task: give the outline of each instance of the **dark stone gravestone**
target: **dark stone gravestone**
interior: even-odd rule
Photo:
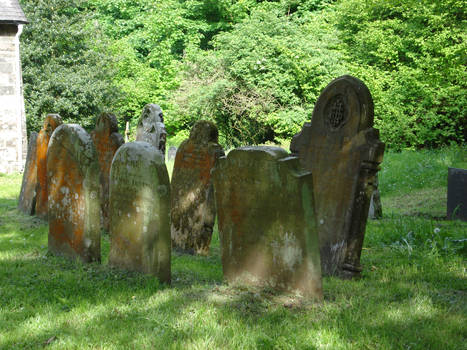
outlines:
[[[218,158],[224,155],[223,149],[218,143],[218,130],[214,123],[207,121],[197,121],[191,130],[189,139],[185,140],[179,147],[174,164],[171,187],[171,234],[173,246],[181,251],[193,254],[208,255],[216,213],[211,176],[211,170],[215,165]]]
[[[162,110],[158,105],[154,104],[147,104],[143,109],[142,114],[138,122],[137,128],[136,141],[142,141],[147,142],[156,147],[163,154],[163,158],[165,158],[166,143],[166,139],[167,135],[164,123],[163,114]]]
[[[101,237],[100,216],[100,169],[96,150],[90,136],[81,126],[74,124],[58,126],[51,138],[47,155],[48,205],[48,213],[49,227],[48,244],[49,250],[53,253],[73,258],[78,258],[84,262],[100,261],[100,241]]]
[[[170,185],[169,178],[162,154],[157,148],[145,142],[133,142],[122,145],[115,155],[112,165],[110,180],[110,233],[111,245],[109,259],[109,264],[116,267],[155,275],[160,281],[170,283],[171,275],[170,200]]]
[[[170,161],[174,161],[176,156],[177,151],[177,147],[173,146],[169,147],[167,154],[168,152],[168,160]]]
[[[458,219],[463,221],[467,221],[467,169],[449,168],[448,171],[448,184],[447,207],[447,215],[449,219]]]
[[[103,113],[97,118],[95,129],[90,133],[95,146],[97,153],[100,166],[100,182],[102,187],[101,218],[102,227],[108,231],[109,227],[108,209],[109,203],[109,185],[110,169],[113,158],[116,151],[124,142],[123,137],[118,132],[118,126],[116,117],[112,114],[107,113]]]
[[[375,186],[375,176],[383,159],[384,145],[379,139],[379,132],[372,127],[374,114],[372,97],[367,87],[359,80],[350,76],[343,76],[331,82],[322,92],[314,108],[311,125],[294,139],[293,145],[303,167],[313,173],[313,189],[320,241],[321,265],[323,273],[329,275],[338,275],[345,278],[359,276],[361,271],[360,258],[371,196]]]
[[[262,288],[273,288],[281,291],[298,292],[308,297],[322,299],[322,291],[319,244],[313,204],[312,175],[301,168],[297,157],[290,157],[286,151],[277,147],[243,147],[232,151],[225,157],[220,158],[213,173],[224,277],[229,283],[250,285]]]
[[[379,188],[379,183],[378,176],[376,173],[375,178],[375,180],[374,184],[375,188],[372,194],[370,202],[368,218],[373,219],[380,219],[383,217],[383,213],[381,199]]]
[[[36,160],[37,152],[37,137],[38,135],[35,131],[30,134],[28,146],[27,155],[20,194],[18,204],[18,209],[22,212],[29,215],[34,215],[36,197],[37,177],[37,158]]]
[[[36,195],[35,214],[39,217],[45,219],[47,218],[47,207],[48,209],[47,200],[48,195],[47,184],[47,152],[50,138],[55,129],[62,124],[61,117],[57,114],[48,114],[44,121],[43,126],[38,135],[37,140],[37,154],[36,158],[37,164],[37,182]]]

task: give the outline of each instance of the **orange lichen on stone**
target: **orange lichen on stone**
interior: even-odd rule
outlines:
[[[37,156],[36,155],[37,163],[37,182],[36,195],[35,214],[40,217],[46,219],[47,217],[47,177],[47,152],[50,139],[55,129],[62,124],[61,117],[57,114],[48,114],[44,121],[43,126],[38,135],[36,148]]]
[[[108,231],[109,227],[108,207],[109,205],[109,183],[111,163],[115,154],[118,149],[124,142],[123,137],[118,132],[117,118],[113,114],[103,113],[98,117],[95,128],[91,133],[91,136],[97,152],[101,173],[100,180],[102,188],[102,206],[101,211],[103,228]]]
[[[56,130],[50,142],[47,159],[48,183],[48,207],[49,233],[48,240],[49,250],[53,253],[67,256],[73,258],[78,258],[85,262],[100,261],[100,190],[99,177],[100,173],[97,155],[90,136],[79,125],[62,125]]]
[[[37,179],[37,152],[36,148],[37,144],[37,138],[38,134],[36,132],[32,132],[30,135],[28,148],[26,162],[25,166],[20,194],[18,202],[18,209],[24,213],[29,215],[33,215],[35,210],[36,195]]]
[[[210,121],[197,121],[190,132],[190,137],[181,144],[177,151],[173,171],[171,187],[171,234],[173,246],[184,252],[208,255],[216,213],[211,176],[211,172],[219,157],[224,155],[222,148],[218,143],[218,134],[217,127]]]

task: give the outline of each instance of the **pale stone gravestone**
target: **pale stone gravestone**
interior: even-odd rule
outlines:
[[[467,221],[467,169],[448,168],[448,184],[447,207],[447,215],[449,219],[458,219],[463,221]]]
[[[177,147],[173,146],[169,147],[167,154],[168,160],[171,161],[175,160],[176,155],[177,151]]]
[[[170,185],[169,178],[162,154],[157,148],[145,142],[133,142],[124,144],[117,152],[112,163],[110,181],[110,233],[111,245],[109,257],[109,264],[116,267],[155,275],[160,281],[170,283],[171,275],[170,198]]]
[[[143,109],[142,114],[138,122],[137,128],[136,141],[142,141],[147,142],[156,147],[162,154],[165,159],[166,139],[167,135],[164,123],[163,114],[162,110],[158,105],[154,104],[147,104]]]
[[[18,209],[22,212],[29,215],[33,215],[34,213],[36,197],[37,175],[37,167],[36,152],[37,138],[38,134],[35,132],[31,132],[29,139],[28,148],[25,167],[23,175],[22,184],[18,204]]]
[[[375,176],[383,159],[384,145],[379,139],[379,131],[373,128],[374,107],[371,95],[364,83],[352,76],[342,76],[331,82],[322,92],[314,108],[311,126],[296,137],[294,143],[295,151],[299,156],[302,166],[313,173],[313,189],[320,241],[321,265],[324,274],[345,277],[359,276],[361,271],[360,258],[363,243],[371,196],[375,186]]]
[[[232,151],[225,157],[220,158],[213,173],[224,277],[229,283],[250,285],[262,288],[272,288],[283,291],[300,292],[302,295],[322,299],[322,290],[318,235],[313,204],[312,175],[301,168],[297,157],[289,157],[286,151],[277,147],[242,147]]]
[[[123,137],[118,132],[118,126],[116,117],[112,114],[107,113],[103,113],[97,118],[95,129],[90,133],[95,146],[97,153],[100,166],[100,181],[102,188],[101,214],[102,224],[103,228],[108,231],[109,227],[108,209],[109,203],[109,185],[110,169],[113,158],[117,150],[124,142]]]
[[[100,261],[100,241],[101,237],[100,216],[100,169],[96,150],[90,136],[81,126],[74,124],[58,126],[51,138],[47,155],[48,207],[48,213],[49,229],[48,242],[49,252],[73,258],[78,258],[84,262]]]
[[[214,123],[207,121],[197,121],[190,132],[190,137],[181,144],[177,152],[173,170],[171,188],[171,234],[173,246],[179,250],[193,254],[208,255],[216,213],[211,176],[211,170],[215,165],[218,158],[224,155],[222,147],[218,143],[218,130]]]
[[[43,219],[47,219],[47,207],[48,209],[47,200],[48,195],[47,182],[47,152],[50,139],[55,129],[62,124],[61,117],[57,114],[48,114],[44,121],[43,126],[38,135],[36,148],[37,152],[36,161],[37,159],[37,182],[36,195],[35,214]]]

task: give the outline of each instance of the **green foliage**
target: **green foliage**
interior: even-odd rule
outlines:
[[[21,37],[21,51],[25,100],[28,130],[39,130],[42,124],[42,120],[47,113],[59,113],[66,122],[79,123],[87,128],[92,127],[94,119],[98,113],[112,105],[116,97],[116,92],[109,78],[113,73],[113,62],[106,52],[107,43],[100,33],[100,28],[86,9],[84,0],[33,0],[24,0],[21,5],[30,23],[24,26],[24,31]]]
[[[313,16],[285,16],[286,7],[281,4],[266,3],[262,6],[256,7],[246,19],[234,25],[231,31],[220,33],[211,41],[214,49],[209,51],[193,50],[187,53],[185,60],[185,67],[180,88],[175,94],[178,108],[175,123],[181,128],[186,128],[199,118],[211,119],[216,122],[225,143],[229,145],[254,144],[272,141],[277,137],[291,137],[308,118],[306,110],[310,108],[326,84],[343,70],[339,63],[340,54],[334,50],[336,33],[329,26],[325,26],[325,16],[321,13],[317,13]]]
[[[337,27],[350,63],[349,68],[351,72],[365,81],[369,86],[375,101],[376,126],[381,130],[382,138],[392,147],[398,149],[405,147],[434,147],[452,142],[461,143],[467,139],[467,119],[465,109],[467,105],[467,77],[466,70],[467,56],[466,35],[467,6],[465,1],[451,0],[434,1],[426,0],[393,1],[373,0],[365,1],[352,0],[340,2],[336,7]]]

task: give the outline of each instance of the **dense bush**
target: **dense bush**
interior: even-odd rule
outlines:
[[[21,52],[25,102],[28,130],[39,130],[46,113],[59,113],[66,122],[79,123],[88,128],[92,126],[94,118],[103,109],[110,108],[118,95],[118,91],[114,87],[110,78],[114,73],[112,57],[107,54],[107,44],[105,38],[101,35],[98,23],[92,20],[91,14],[87,9],[85,0],[24,0],[20,2],[30,23],[24,26],[24,31],[21,37]]]
[[[129,120],[134,128],[142,107],[149,102],[159,103],[164,110],[169,134],[184,133],[198,118],[210,119],[218,124],[225,145],[238,145],[290,139],[311,116],[313,107],[322,89],[334,78],[342,74],[354,74],[368,85],[375,101],[375,123],[384,141],[393,149],[431,147],[467,141],[466,48],[466,2],[461,0],[366,0],[160,0],[62,0],[40,1],[21,0],[29,22],[22,37],[22,54],[28,127],[35,130],[44,114],[53,111],[61,114],[67,120],[90,126],[95,115],[104,108],[112,108],[121,122]]]

